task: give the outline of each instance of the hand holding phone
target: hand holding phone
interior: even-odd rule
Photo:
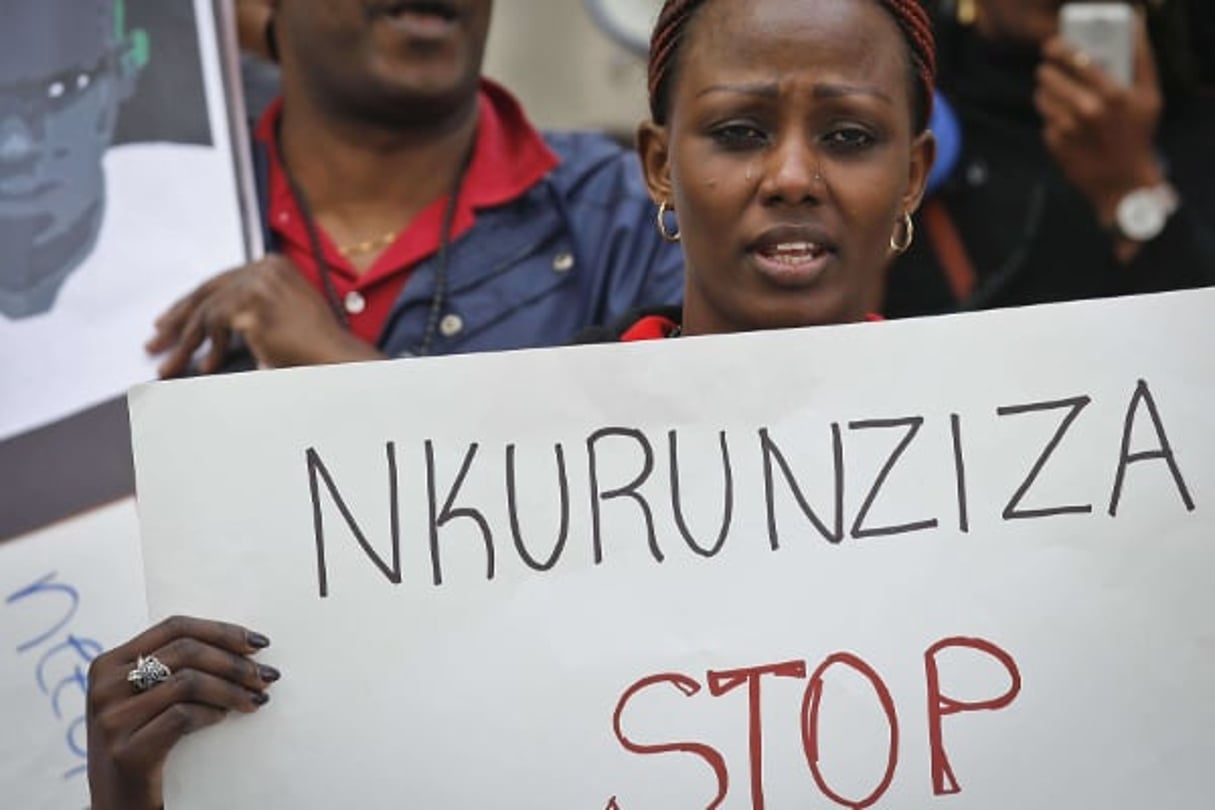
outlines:
[[[1164,103],[1145,21],[1126,3],[1067,3],[1061,12],[1060,33],[1044,43],[1034,100],[1042,119],[1044,144],[1068,181],[1091,202],[1097,222],[1113,228],[1121,201],[1136,190],[1159,185],[1165,178],[1156,155],[1155,138]]]

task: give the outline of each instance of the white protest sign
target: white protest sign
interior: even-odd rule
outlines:
[[[273,639],[263,658],[285,672],[266,709],[189,738],[169,761],[166,801],[175,810],[222,807],[745,808],[1189,808],[1205,802],[1215,741],[1215,555],[1209,520],[1215,476],[1215,358],[1209,350],[1215,291],[1198,292],[917,321],[276,372],[144,386],[130,396],[151,611],[240,621]]]
[[[25,810],[69,810],[89,807],[86,761],[85,705],[89,662],[104,650],[121,643],[145,626],[147,618],[134,500],[127,499],[0,545],[0,717],[4,718],[0,742],[0,805]]]

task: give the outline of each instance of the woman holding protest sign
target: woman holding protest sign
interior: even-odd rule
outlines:
[[[865,320],[876,304],[887,265],[914,237],[910,216],[919,203],[934,154],[934,139],[927,129],[935,59],[927,16],[916,0],[666,0],[654,33],[649,76],[653,119],[642,126],[638,140],[650,191],[659,205],[658,225],[668,239],[681,241],[687,260],[686,303],[682,311],[633,319],[613,336],[627,339],[734,332]],[[94,810],[160,807],[160,774],[167,753],[182,736],[222,720],[229,712],[256,712],[279,672],[251,658],[270,643],[264,636],[237,626],[175,617],[93,661],[89,691],[89,771]]]

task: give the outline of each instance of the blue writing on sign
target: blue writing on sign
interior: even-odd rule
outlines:
[[[42,694],[49,698],[49,708],[56,721],[63,723],[69,715],[64,734],[70,762],[62,777],[67,780],[85,773],[87,768],[86,730],[84,711],[65,716],[64,697],[78,694],[82,701],[87,694],[89,664],[103,649],[97,641],[79,636],[72,632],[71,624],[80,606],[79,591],[70,584],[57,581],[57,573],[53,572],[6,597],[5,604],[9,606],[23,605],[49,612],[49,619],[39,633],[19,644],[15,651],[20,656],[31,656],[28,660],[33,661],[33,678]]]

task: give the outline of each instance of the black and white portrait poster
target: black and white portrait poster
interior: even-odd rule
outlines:
[[[244,261],[248,251],[231,119],[224,78],[224,63],[214,0],[5,0],[5,24],[0,31],[0,381],[0,440],[40,427],[122,394],[129,385],[152,377],[155,365],[142,348],[156,316],[200,281]]]

